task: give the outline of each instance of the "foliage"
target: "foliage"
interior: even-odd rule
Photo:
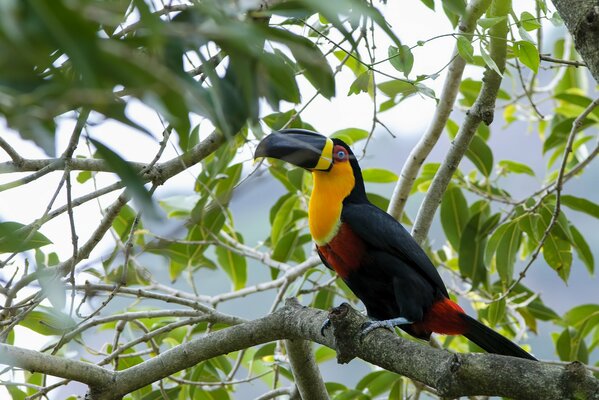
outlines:
[[[376,128],[389,129],[381,120],[415,95],[435,104],[446,100],[433,90],[433,82],[445,70],[424,73],[417,52],[440,36],[405,44],[395,33],[385,5],[359,0],[270,2],[270,7],[239,8],[238,2],[202,1],[165,3],[140,0],[22,0],[0,4],[0,114],[12,134],[34,144],[48,156],[37,164],[0,137],[0,145],[12,160],[0,163],[1,192],[42,184],[38,179],[52,172],[62,176],[43,215],[13,222],[8,208],[0,225],[0,322],[0,339],[9,345],[19,341],[14,336],[31,331],[44,336],[42,352],[89,360],[116,370],[126,369],[179,344],[234,324],[207,311],[225,302],[246,307],[264,302],[264,291],[273,311],[285,296],[299,296],[303,304],[325,309],[344,301],[360,304],[343,282],[305,260],[312,255],[306,207],[312,183],[310,174],[273,160],[254,167],[244,162],[265,131],[291,127],[319,130],[307,121],[305,109],[318,97],[367,96],[372,104],[372,125],[366,128],[345,125],[340,117],[334,135],[366,153]],[[511,30],[505,42],[509,62],[497,98],[495,124],[479,127],[441,200],[439,217],[445,240],[425,245],[427,251],[463,304],[469,302],[479,318],[510,338],[522,339],[529,332],[548,335],[539,328],[552,330],[555,351],[533,347],[532,352],[588,364],[597,359],[599,339],[599,304],[580,304],[561,315],[544,304],[541,294],[527,288],[526,273],[533,268],[557,275],[566,285],[577,262],[592,276],[595,266],[593,247],[571,217],[575,212],[599,219],[597,200],[566,193],[569,182],[584,173],[596,155],[598,108],[577,120],[592,101],[583,70],[543,61],[539,54],[541,31],[560,21],[543,0],[526,2],[526,9],[499,17],[489,14],[479,19],[472,34],[447,32],[457,53],[475,73],[459,82],[459,95],[452,118],[443,125],[452,141],[482,89],[482,70],[500,71],[489,49],[490,30],[502,23]],[[127,395],[132,399],[230,399],[249,382],[262,381],[264,390],[288,386],[295,380],[282,343],[271,344],[218,356]],[[375,370],[351,384],[325,381],[331,399],[416,398],[426,387],[391,372]],[[265,237],[243,237],[230,204],[241,184],[255,185],[254,171],[268,171],[283,192],[277,199],[266,190],[261,199],[270,206],[268,221],[253,221]],[[542,171],[525,160],[497,159],[497,140],[511,124],[524,122],[539,139],[539,148],[529,150],[547,163]],[[391,171],[376,160],[363,169],[370,200],[383,209],[389,206],[389,184],[401,183],[398,159]],[[119,146],[101,132],[114,120],[157,142],[149,163],[134,163],[135,150]],[[42,373],[2,372],[2,382],[13,399],[38,398],[53,388]],[[78,237],[85,220],[76,207],[125,187],[127,191],[102,211],[90,235]],[[184,195],[168,196],[154,191],[180,171],[199,163],[193,186]],[[467,13],[465,0],[420,1],[434,13],[444,13],[453,28]],[[412,194],[427,194],[440,163],[429,159],[415,177]],[[131,115],[139,101],[165,121],[164,132],[153,131]],[[72,255],[55,247],[56,238],[42,230],[56,217],[62,217],[61,236],[73,241]],[[558,39],[551,54],[554,58],[577,59],[570,40]],[[460,337],[440,337],[441,345],[453,351],[468,351],[468,342]],[[216,277],[228,287],[216,284],[206,293],[196,290],[197,281]],[[321,365],[334,357],[333,349],[316,347],[316,362]],[[179,233],[165,235],[158,226],[173,220]],[[172,144],[181,155],[166,162],[162,152]],[[113,239],[103,254],[97,246],[110,230]],[[106,186],[98,175],[115,172],[117,182]],[[526,187],[526,195],[512,195],[514,184]],[[70,141],[63,127],[65,121],[74,122]],[[550,115],[540,115],[539,105],[549,104]],[[238,310],[240,318],[256,317],[248,310]],[[66,194],[61,206],[53,206],[59,193]],[[403,214],[402,222],[410,226],[413,215]],[[15,180],[11,172],[31,173]],[[76,198],[74,186],[86,193]],[[69,144],[57,151],[56,142]],[[339,76],[351,76],[349,84]]]

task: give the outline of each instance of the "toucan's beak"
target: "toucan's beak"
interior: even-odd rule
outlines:
[[[272,133],[264,138],[258,145],[255,152],[254,158],[265,157],[275,158],[309,170],[327,170],[331,167],[333,159],[333,141],[327,137],[311,131],[300,129],[287,129]]]

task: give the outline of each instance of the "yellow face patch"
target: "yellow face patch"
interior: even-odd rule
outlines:
[[[317,170],[328,170],[331,165],[333,161],[332,156],[334,143],[329,137],[326,140],[325,146],[322,151],[317,165],[312,169]]]
[[[334,163],[329,171],[325,171],[313,170],[313,189],[309,204],[309,225],[311,234],[315,242],[319,245],[323,245],[329,242],[336,234],[339,227],[343,200],[350,194],[355,184],[355,180],[351,166],[348,161]]]

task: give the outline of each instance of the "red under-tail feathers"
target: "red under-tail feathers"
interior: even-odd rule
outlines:
[[[444,299],[434,303],[430,310],[425,315],[423,320],[413,324],[414,331],[426,331],[449,335],[463,335],[471,341],[487,352],[497,354],[535,360],[537,359],[505,337],[466,314],[462,308],[457,304],[449,299]]]

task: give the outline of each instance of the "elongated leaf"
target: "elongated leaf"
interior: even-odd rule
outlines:
[[[466,152],[466,155],[468,158],[485,177],[489,177],[492,172],[493,164],[493,154],[491,150],[488,146],[483,139],[476,135],[472,139],[472,140]]]
[[[449,242],[454,249],[459,249],[460,241],[463,229],[468,221],[470,216],[466,200],[461,190],[457,187],[452,187],[447,190],[443,196],[441,204],[440,215],[441,223],[445,234]]]
[[[130,164],[109,148],[95,139],[89,139],[97,150],[98,155],[104,159],[111,168],[122,180],[127,187],[140,208],[152,216],[157,215],[151,195],[145,187],[143,181],[136,170]]]
[[[474,53],[473,47],[470,40],[462,35],[457,38],[457,47],[459,55],[467,62],[472,63],[474,62]]]
[[[66,303],[66,287],[64,283],[56,273],[56,272],[38,265],[38,282],[42,288],[42,292],[45,294],[56,311],[61,311],[64,307]]]
[[[277,242],[272,254],[272,259],[282,262],[287,262],[291,257],[295,249],[299,242],[299,230],[295,229],[285,233]]]
[[[503,282],[508,283],[512,281],[516,257],[521,241],[521,231],[516,221],[509,223],[497,246],[496,259],[496,265],[499,276]]]
[[[599,314],[599,305],[595,304],[583,304],[575,307],[566,312],[563,317],[563,321],[567,323],[570,326],[576,328],[581,325],[587,320],[594,315]]]
[[[599,219],[599,205],[587,199],[574,196],[570,195],[561,195],[561,203],[566,206],[574,210],[582,212]]]
[[[533,176],[535,175],[532,168],[525,164],[510,160],[502,160],[498,162],[499,167],[508,172],[519,174],[525,174]]]
[[[490,265],[499,245],[500,242],[505,232],[509,227],[509,222],[498,227],[493,233],[489,239],[487,244],[485,248],[484,261],[486,265]]]
[[[28,328],[42,335],[60,335],[74,328],[76,324],[75,321],[66,314],[52,308],[51,308],[41,306],[36,308],[36,310],[30,312],[19,324],[20,325]]]
[[[486,281],[487,277],[487,270],[484,263],[484,251],[486,243],[486,238],[479,235],[480,229],[483,223],[484,211],[473,215],[464,227],[460,240],[459,251],[459,258],[458,262],[461,274],[471,279],[473,288],[475,288],[482,282]]]
[[[488,308],[487,313],[487,318],[491,327],[493,327],[504,318],[505,314],[506,306],[506,302],[504,297],[500,300],[492,302]]]
[[[573,244],[575,248],[579,258],[582,260],[590,274],[594,274],[594,257],[590,247],[583,235],[580,233],[576,227],[572,225],[570,228],[572,234],[573,240]]]
[[[364,181],[368,182],[381,183],[388,183],[395,182],[399,179],[397,175],[391,171],[385,169],[377,168],[367,168],[362,170]]]
[[[493,26],[503,21],[507,17],[503,16],[499,16],[501,17],[496,17],[482,18],[477,21],[478,25],[482,27],[484,29],[488,29]]]
[[[247,278],[247,262],[245,258],[222,247],[217,247],[216,249],[217,259],[220,266],[227,274],[231,281],[233,290],[239,290],[246,286]]]
[[[291,196],[284,201],[281,205],[276,214],[273,221],[271,231],[271,242],[274,247],[282,236],[285,231],[285,229],[291,220],[293,215],[292,211],[297,205],[299,200],[298,200],[297,196]]]
[[[486,65],[491,69],[495,71],[498,75],[502,76],[502,74],[497,65],[490,55],[487,52],[483,46],[482,42],[481,42],[479,47],[481,55]]]
[[[0,222],[0,253],[7,253],[20,252],[44,246],[52,243],[48,238],[39,232],[36,232],[30,235],[32,229],[23,229],[25,225],[15,222]]]
[[[555,270],[563,281],[567,282],[570,272],[572,261],[571,245],[567,242],[554,234],[555,228],[553,228],[543,246],[543,254],[544,258],[551,268]]]
[[[366,130],[357,128],[345,128],[347,129],[342,129],[335,132],[329,137],[333,138],[337,138],[342,140],[349,145],[352,145],[357,142],[367,138],[369,133]]]

